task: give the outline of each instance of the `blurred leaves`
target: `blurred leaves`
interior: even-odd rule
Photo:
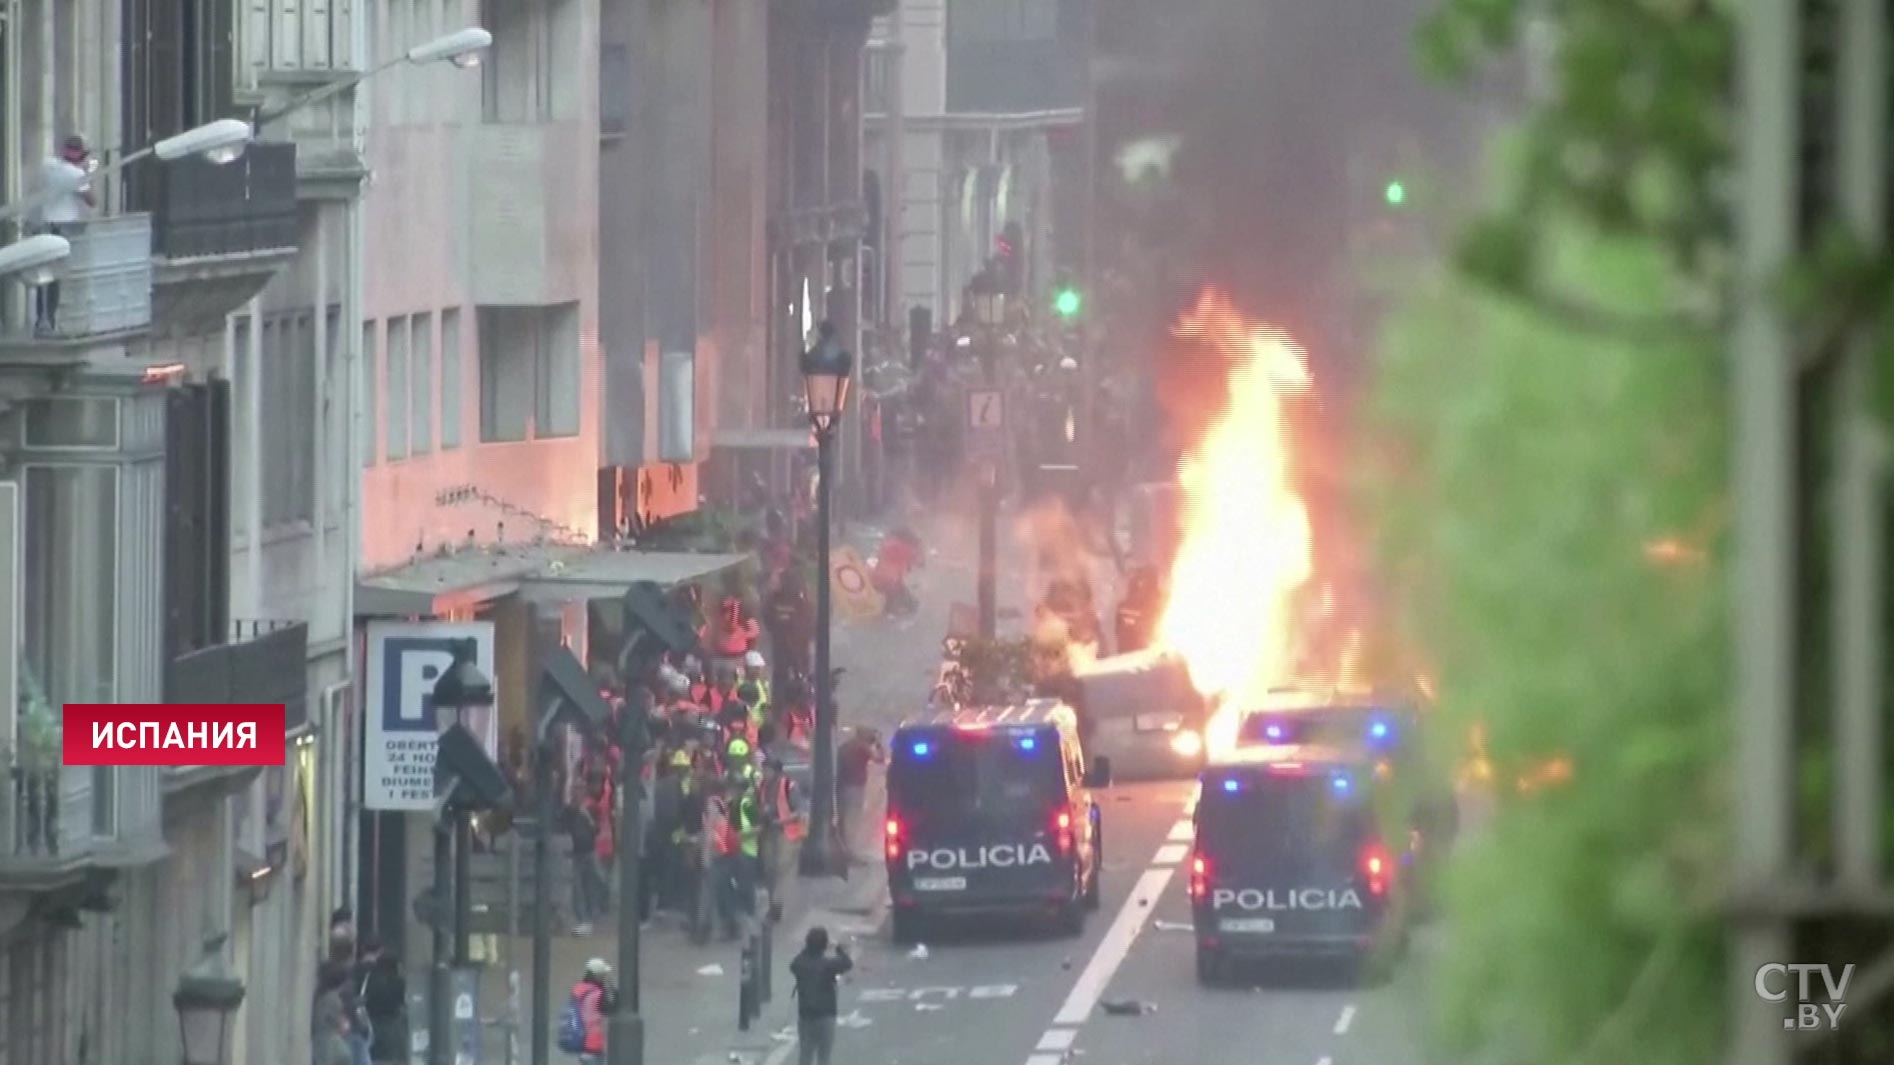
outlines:
[[[1402,471],[1373,485],[1373,512],[1384,515],[1383,552],[1411,642],[1426,648],[1438,671],[1439,709],[1451,735],[1482,728],[1501,782],[1557,757],[1576,765],[1572,781],[1523,796],[1502,793],[1491,826],[1467,841],[1448,879],[1449,951],[1442,974],[1443,1050],[1448,1060],[1506,1063],[1638,1060],[1643,1065],[1704,1062],[1720,1030],[1719,930],[1712,910],[1725,821],[1717,770],[1723,751],[1725,624],[1718,532],[1725,483],[1721,405],[1703,402],[1725,388],[1716,333],[1681,329],[1642,339],[1586,332],[1477,285],[1455,280],[1411,303],[1392,324],[1379,377],[1374,429],[1403,452]],[[1615,315],[1654,319],[1689,301],[1689,288],[1656,243],[1603,233],[1566,212],[1539,225],[1546,279]],[[1661,962],[1661,1005],[1632,995],[1640,973]],[[1680,1013],[1674,1006],[1689,989],[1704,991]],[[1687,549],[1650,552],[1657,541],[1686,543]]]

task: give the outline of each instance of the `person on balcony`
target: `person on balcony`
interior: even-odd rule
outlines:
[[[90,151],[84,137],[74,134],[66,138],[59,153],[45,160],[41,168],[36,196],[39,233],[69,235],[88,218],[97,201],[90,183]],[[50,334],[56,330],[60,288],[55,280],[36,289],[36,334]]]

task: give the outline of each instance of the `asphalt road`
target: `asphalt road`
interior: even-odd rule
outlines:
[[[1076,939],[1025,923],[982,922],[979,926],[937,929],[923,951],[893,944],[882,916],[850,925],[858,967],[844,989],[837,1061],[847,1065],[1156,1065],[1187,1061],[1211,1065],[1402,1065],[1420,1060],[1421,1007],[1429,933],[1418,934],[1417,946],[1391,984],[1361,987],[1340,972],[1304,969],[1254,973],[1233,988],[1206,990],[1196,984],[1184,880],[1189,788],[1181,784],[1136,784],[1112,788],[1106,812],[1107,851],[1104,904]],[[773,1017],[775,1046],[747,1060],[776,1065],[795,1061],[786,1009]],[[1139,1003],[1145,1011],[1129,1016],[1105,1011],[1103,1004]]]

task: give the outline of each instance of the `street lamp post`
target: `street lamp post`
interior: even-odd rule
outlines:
[[[229,1065],[231,1017],[243,1002],[245,991],[243,981],[230,972],[223,958],[224,937],[218,936],[205,943],[203,958],[181,976],[172,996],[179,1021],[183,1065]]]
[[[254,134],[252,124],[241,120],[227,118],[213,121],[166,138],[110,162],[88,175],[89,179],[108,175],[150,157],[169,162],[196,155],[219,165],[230,163],[241,156]],[[0,209],[0,221],[10,220],[26,214],[45,203],[51,196],[50,190],[41,190],[24,199]]]
[[[430,1058],[433,1065],[450,1065],[455,1059],[452,1049],[452,966],[468,964],[471,877],[468,868],[471,851],[471,832],[465,813],[450,802],[443,810],[434,830],[435,894],[432,977],[430,987]],[[432,693],[437,722],[443,730],[458,725],[481,737],[487,733],[485,717],[490,714],[496,700],[491,682],[475,663],[477,644],[472,639],[455,641],[451,650],[453,662],[435,683]]]
[[[254,117],[254,125],[258,130],[268,123],[309,105],[335,96],[356,86],[382,72],[402,64],[422,65],[446,60],[463,69],[479,65],[479,53],[492,45],[492,34],[478,26],[465,28],[419,44],[374,67],[306,94],[295,97],[275,108],[260,112]]]
[[[833,875],[836,783],[834,739],[835,717],[831,664],[831,597],[830,556],[833,450],[834,435],[847,401],[852,375],[852,356],[836,340],[834,323],[825,320],[819,326],[817,343],[803,354],[801,364],[809,417],[818,445],[818,584],[814,666],[816,699],[811,830],[799,858],[800,874],[813,877]]]

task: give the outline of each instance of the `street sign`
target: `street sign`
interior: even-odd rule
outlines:
[[[968,428],[976,432],[997,432],[1005,429],[1003,392],[996,389],[976,389],[968,391]]]
[[[427,811],[436,801],[433,770],[439,734],[432,699],[432,686],[453,662],[453,643],[470,638],[476,642],[476,665],[490,677],[495,677],[494,622],[410,622],[372,621],[367,632],[367,724],[362,781],[364,807],[375,811]],[[487,715],[479,738],[489,757],[497,757],[497,714]]]

